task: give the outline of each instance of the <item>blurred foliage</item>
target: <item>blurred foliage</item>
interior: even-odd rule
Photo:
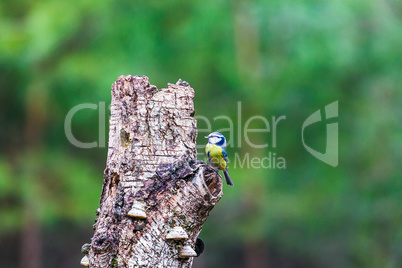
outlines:
[[[31,220],[41,229],[45,239],[51,236],[59,246],[64,237],[76,234],[77,238],[68,249],[62,247],[54,249],[51,243],[45,241],[42,254],[48,267],[63,267],[51,261],[56,251],[70,251],[75,264],[79,262],[79,249],[92,235],[91,227],[99,200],[107,148],[79,149],[69,143],[64,132],[64,120],[69,110],[81,103],[110,103],[110,86],[119,75],[126,74],[147,75],[152,83],[160,88],[181,78],[189,82],[196,92],[196,115],[211,120],[212,130],[220,130],[230,138],[228,152],[231,160],[230,173],[235,183],[234,188],[224,187],[225,194],[211,214],[201,235],[206,243],[205,253],[194,263],[200,267],[251,267],[249,249],[261,245],[269,259],[266,264],[272,267],[399,267],[402,262],[402,173],[399,165],[402,161],[402,108],[401,72],[402,44],[401,2],[396,1],[352,0],[326,1],[209,1],[196,2],[168,1],[0,1],[0,238],[15,240]],[[317,160],[304,149],[301,140],[301,126],[309,115],[328,104],[339,100],[339,167],[333,168]],[[103,122],[99,122],[99,110],[85,109],[73,116],[72,127],[74,136],[85,142],[98,141]],[[269,153],[286,159],[286,169],[241,167],[235,159],[268,157]],[[307,142],[311,147],[325,151],[326,122],[319,122],[306,132]],[[256,115],[267,118],[272,132],[245,133],[244,128],[248,119]],[[277,126],[275,147],[273,141],[272,119],[287,116]],[[269,143],[269,148],[258,149],[246,143],[245,134],[255,144]],[[249,128],[265,128],[261,119],[250,122]],[[13,254],[1,255],[10,268],[16,263],[4,259],[19,253],[17,247]],[[233,132],[227,120],[216,118],[223,115],[233,119]],[[205,144],[204,132],[200,132],[198,144]],[[199,129],[209,128],[204,120],[199,120]],[[54,235],[55,230],[64,230],[65,235]]]

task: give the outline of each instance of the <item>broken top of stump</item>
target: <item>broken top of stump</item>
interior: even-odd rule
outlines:
[[[167,88],[159,89],[149,83],[148,76],[120,76],[112,86],[112,95],[111,112],[109,136],[108,167],[111,172],[126,174],[135,170],[135,175],[141,175],[141,172],[147,172],[146,177],[157,170],[158,165],[173,163],[182,157],[197,159],[196,142],[197,131],[196,121],[193,117],[195,112],[193,103],[194,91],[187,82],[179,80],[176,84],[168,84]],[[135,183],[129,186],[137,186]]]

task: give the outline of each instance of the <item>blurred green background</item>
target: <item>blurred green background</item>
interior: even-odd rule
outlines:
[[[401,73],[402,45],[402,6],[400,1],[359,0],[307,1],[276,0],[268,1],[91,1],[87,0],[55,1],[0,1],[0,251],[1,267],[79,267],[81,245],[89,241],[93,234],[92,225],[99,202],[107,148],[80,149],[69,143],[64,130],[64,120],[69,110],[81,103],[110,104],[110,87],[119,75],[147,75],[151,83],[161,88],[181,78],[189,82],[195,90],[196,115],[210,119],[212,130],[221,130],[232,141],[227,151],[231,160],[229,171],[236,187],[224,187],[224,196],[209,216],[201,235],[206,245],[203,255],[195,260],[194,267],[330,267],[401,267],[402,263],[402,107]],[[302,124],[311,113],[339,100],[339,117],[331,121],[339,123],[339,166],[332,167],[316,159],[304,149],[301,139]],[[82,142],[100,141],[99,126],[104,124],[107,138],[109,109],[104,122],[99,122],[99,110],[84,109],[76,113],[72,121],[73,135]],[[257,115],[267,118],[286,116],[277,126],[275,147],[272,142],[273,132],[248,133],[248,138],[255,144],[269,143],[267,148],[254,148],[247,143],[243,132],[247,120]],[[306,143],[317,151],[325,152],[326,121],[321,121],[305,129]],[[251,159],[268,157],[270,153],[286,160],[286,169],[250,166]],[[266,128],[262,120],[252,120],[248,128]],[[226,129],[230,127],[228,121],[215,116],[227,116],[233,120],[233,132]],[[205,145],[204,132],[199,132],[198,144]],[[205,120],[199,120],[198,129],[209,128]],[[242,167],[234,159],[245,163]]]

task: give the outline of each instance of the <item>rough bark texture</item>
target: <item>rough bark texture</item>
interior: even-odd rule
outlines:
[[[181,250],[187,246],[194,248],[194,244],[209,213],[222,196],[222,181],[220,176],[210,167],[197,159],[197,154],[195,145],[197,133],[193,102],[194,91],[187,82],[179,81],[175,84],[168,84],[167,88],[159,90],[149,83],[147,76],[120,76],[112,86],[112,98],[107,166],[104,172],[104,179],[97,220],[94,226],[94,235],[87,255],[90,267],[191,267],[193,258],[180,257]],[[182,227],[189,239],[174,240],[166,239],[166,236],[173,227]],[[134,214],[139,211],[144,215],[132,215],[134,210]]]

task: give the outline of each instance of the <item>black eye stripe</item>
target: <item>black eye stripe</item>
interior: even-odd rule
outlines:
[[[216,144],[216,145],[220,146],[224,145],[225,141],[226,140],[222,137]]]

